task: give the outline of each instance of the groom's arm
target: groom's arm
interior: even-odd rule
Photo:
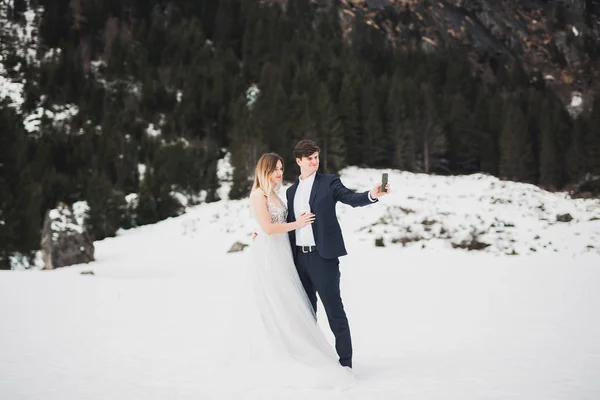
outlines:
[[[353,207],[360,207],[368,205],[378,201],[377,199],[373,199],[371,195],[370,191],[365,192],[361,193],[356,193],[349,189],[344,186],[341,182],[340,177],[335,177],[331,184],[331,188],[333,192],[334,200],[339,201],[345,204],[349,205]]]

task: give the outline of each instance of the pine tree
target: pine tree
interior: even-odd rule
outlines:
[[[168,170],[162,170],[161,167],[164,166],[164,158],[159,154],[152,163],[147,164],[145,175],[141,185],[136,212],[137,217],[136,224],[141,225],[150,224],[171,217],[179,215],[183,212],[181,204],[172,196],[172,183],[168,180],[170,176]]]
[[[593,107],[590,115],[588,124],[586,124],[585,139],[585,144],[587,152],[587,158],[588,172],[595,176],[600,176],[600,96],[596,96],[594,100]]]
[[[416,100],[418,96],[418,92],[414,82],[410,79],[404,79],[398,86],[402,89],[397,93],[391,93],[388,102],[389,113],[393,113],[397,111],[398,126],[395,132],[394,155],[394,166],[401,169],[413,172],[418,169],[416,157],[417,153],[418,119]],[[396,95],[400,98],[396,101]]]
[[[269,149],[278,153],[287,148],[287,141],[282,129],[288,117],[288,99],[282,85],[280,68],[270,63],[264,65],[261,74],[261,79],[258,86],[260,89],[260,96],[253,106],[251,114],[251,118],[255,124],[256,129],[260,131],[260,134]]]
[[[480,161],[480,171],[486,173],[497,175],[498,167],[498,142],[496,132],[494,125],[494,114],[500,114],[502,111],[502,104],[501,99],[480,89],[475,103],[473,117],[473,129],[475,130],[476,140],[478,144],[479,152],[478,157]]]
[[[404,93],[401,85],[401,81],[398,74],[395,74],[391,82],[385,106],[385,118],[384,116],[386,135],[390,140],[393,145],[389,147],[390,152],[388,156],[392,161],[393,166],[398,167],[400,163],[398,155],[401,154],[401,149],[399,149],[399,139],[402,134],[402,128],[401,121],[406,117],[401,114]]]
[[[466,100],[460,92],[450,96],[451,102],[446,119],[449,132],[449,148],[450,168],[457,173],[471,173],[479,171],[480,167],[479,160],[480,149],[479,151],[478,133],[473,127],[473,120]]]
[[[345,166],[345,158],[346,150],[340,120],[335,106],[331,100],[327,87],[324,83],[320,83],[315,104],[316,137],[321,144],[321,153],[320,157],[323,172],[328,173],[336,173]]]
[[[87,182],[87,186],[85,195],[89,208],[89,216],[87,220],[88,230],[93,240],[101,240],[107,237],[114,237],[119,228],[125,220],[126,206],[125,198],[123,194],[115,191],[109,180],[105,177],[97,173],[92,173]]]
[[[243,74],[245,82],[257,82],[260,77],[260,71],[268,56],[268,52],[266,48],[269,38],[266,23],[257,10],[255,14],[253,9],[248,16],[243,36],[242,49]]]
[[[17,218],[17,211],[18,205],[15,200],[14,190],[17,177],[24,162],[24,155],[26,147],[23,133],[16,130],[17,119],[8,107],[8,102],[5,100],[0,103],[0,144],[0,265],[0,269],[11,269],[9,257],[13,251],[15,251],[17,233],[19,226],[19,222]]]
[[[447,158],[448,146],[448,140],[441,123],[435,102],[433,91],[430,83],[423,83],[420,88],[419,95],[418,126],[420,134],[419,140],[421,147],[418,152],[422,161],[422,171],[426,173],[437,172],[448,173],[448,162]]]
[[[569,144],[566,155],[566,170],[570,181],[574,182],[578,182],[582,180],[588,170],[588,160],[587,149],[585,143],[585,135],[584,133],[586,129],[584,121],[580,118],[576,118],[574,121]]]
[[[521,106],[526,119],[527,129],[523,138],[522,145],[523,152],[521,158],[521,172],[518,178],[519,181],[523,181],[535,184],[539,183],[540,175],[540,159],[541,139],[540,120],[542,116],[542,97],[538,91],[533,88],[529,88],[526,90],[517,90],[516,94],[518,102]]]
[[[236,47],[235,39],[236,40],[235,34],[236,32],[236,7],[239,3],[234,0],[219,0],[218,8],[216,14],[215,28],[214,35],[214,40],[219,43],[220,46],[227,47]]]
[[[544,187],[553,189],[555,190],[561,183],[560,172],[563,168],[559,159],[559,150],[557,142],[557,119],[556,114],[552,113],[552,110],[548,100],[544,100],[541,108],[542,112],[541,117],[539,121],[540,125],[540,147],[539,184]]]
[[[214,202],[220,200],[218,192],[219,187],[220,187],[217,174],[217,160],[215,157],[208,165],[206,169],[206,189],[207,193],[205,201],[208,203]]]
[[[27,163],[27,150],[28,144],[18,116],[14,110],[8,107],[8,100],[1,100],[0,106],[0,157],[0,269],[10,269],[10,263],[9,256],[15,252],[19,252],[27,256],[31,256],[31,252],[39,247],[41,224],[39,186],[33,166]]]
[[[300,92],[301,94],[294,92],[290,98],[290,117],[287,124],[291,139],[293,143],[303,139],[317,140],[316,133],[316,123],[311,111],[309,96],[305,93]],[[293,146],[289,147],[291,151]]]
[[[361,151],[361,128],[359,103],[358,86],[358,79],[354,74],[350,73],[345,75],[342,84],[338,109],[343,134],[346,145],[346,160],[349,165],[357,165],[362,162]]]
[[[250,109],[244,96],[240,96],[236,103],[232,106],[232,120],[233,124],[230,133],[230,139],[231,163],[233,168],[232,185],[229,195],[230,199],[239,199],[248,195],[251,189],[252,181],[254,174],[254,166],[264,149],[261,137],[252,136],[256,128],[256,124],[252,117]]]
[[[152,192],[152,187],[154,186],[153,179],[153,171],[147,167],[145,175],[141,183],[137,205],[135,212],[136,218],[135,225],[139,226],[154,223],[158,221],[158,206],[154,195]]]
[[[382,167],[386,160],[386,149],[384,141],[384,129],[382,109],[378,100],[375,82],[368,82],[363,87],[361,101],[362,131],[362,136],[361,147],[362,159],[367,166],[374,167]]]
[[[288,17],[298,25],[299,29],[309,29],[314,18],[313,7],[310,0],[289,0],[287,6],[287,13]]]
[[[507,103],[504,115],[504,123],[500,137],[500,156],[499,173],[501,178],[515,181],[519,181],[524,176],[528,176],[531,172],[527,170],[527,165],[523,162],[529,155],[531,151],[530,143],[528,141],[527,123],[525,117],[518,104],[511,102]]]

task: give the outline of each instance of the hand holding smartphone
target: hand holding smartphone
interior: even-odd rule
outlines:
[[[381,179],[381,183],[379,183],[369,192],[370,194],[370,198],[372,199],[376,199],[386,195],[390,193],[391,192],[391,188],[388,184],[388,173],[383,173]]]
[[[381,192],[387,192],[386,187],[386,186],[388,183],[388,173],[384,173],[382,174],[381,185]]]

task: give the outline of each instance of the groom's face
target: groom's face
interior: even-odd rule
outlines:
[[[300,167],[302,175],[309,175],[317,171],[319,166],[319,154],[320,153],[316,152],[311,155],[307,157],[305,156],[301,158],[296,158],[296,162]]]

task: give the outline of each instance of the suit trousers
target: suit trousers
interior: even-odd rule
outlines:
[[[329,325],[335,337],[335,347],[339,357],[339,361],[342,366],[352,367],[352,347],[350,331],[348,320],[343,305],[340,292],[340,281],[339,258],[324,259],[315,251],[309,253],[305,253],[296,250],[295,255],[296,267],[301,281],[313,308],[316,314],[317,308],[317,292],[323,304],[328,320]]]

